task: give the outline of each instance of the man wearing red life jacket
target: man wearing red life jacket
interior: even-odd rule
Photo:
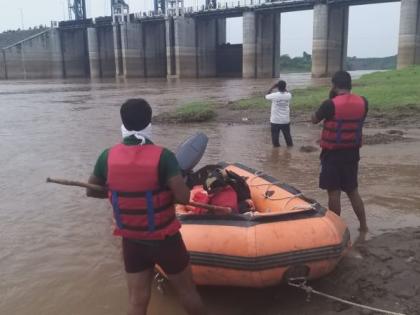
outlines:
[[[343,71],[339,71],[332,77],[332,89],[330,95],[330,99],[326,100],[312,116],[312,122],[316,124],[323,120],[324,123],[320,143],[322,150],[320,158],[321,160],[321,169],[319,181],[320,188],[328,190],[328,205],[331,210],[340,216],[341,210],[341,191],[344,191],[348,196],[351,202],[353,209],[359,220],[360,224],[360,231],[368,231],[367,226],[364,205],[358,191],[358,165],[360,158],[359,150],[362,144],[362,131],[363,125],[368,109],[368,102],[364,97],[351,93],[352,85],[350,73]]]
[[[185,204],[189,202],[190,192],[183,179],[175,156],[171,151],[153,144],[150,139],[152,110],[148,103],[142,99],[129,99],[121,106],[120,113],[123,124],[121,128],[124,141],[104,151],[97,160],[94,171],[89,179],[90,183],[106,186],[109,193],[100,193],[87,188],[87,196],[98,198],[108,198],[113,208],[115,224],[114,235],[122,237],[122,248],[129,293],[129,315],[146,314],[150,296],[155,264],[160,266],[178,293],[180,300],[188,314],[201,315],[206,313],[200,297],[192,280],[189,256],[179,231],[180,224],[175,215],[174,202]]]

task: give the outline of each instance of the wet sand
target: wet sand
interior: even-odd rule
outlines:
[[[0,129],[2,172],[1,189],[0,236],[0,314],[90,314],[125,314],[127,295],[120,253],[120,243],[110,235],[111,211],[107,202],[86,198],[82,190],[45,184],[47,176],[81,180],[87,180],[99,152],[120,140],[119,104],[128,97],[142,96],[150,100],[156,114],[198,97],[227,101],[248,96],[267,87],[271,80],[193,80],[184,82],[160,80],[131,80],[94,82],[72,81],[0,82],[0,111],[2,122]],[[418,235],[420,224],[420,148],[419,115],[410,115],[411,123],[403,120],[390,125],[383,119],[366,127],[366,137],[393,137],[391,141],[376,140],[363,147],[360,168],[360,190],[366,206],[370,231],[365,242],[356,244],[353,252],[341,262],[333,274],[311,284],[316,289],[364,304],[410,314],[419,314],[420,241]],[[290,150],[283,147],[276,149],[271,148],[268,124],[262,121],[245,123],[214,122],[206,124],[155,125],[153,131],[155,142],[173,149],[187,136],[198,130],[205,132],[210,139],[206,154],[199,166],[224,160],[237,161],[266,172],[300,189],[308,196],[326,205],[326,194],[318,189],[319,151],[317,143],[320,127],[298,122],[291,127],[296,146]],[[216,314],[332,314],[338,311],[343,314],[360,314],[360,309],[346,308],[316,296],[308,304],[302,291],[288,287],[262,289],[200,288],[206,304]],[[184,314],[170,290],[164,297],[154,290],[149,315]],[[347,200],[343,198],[343,218],[349,227],[354,242],[357,238],[357,221]],[[311,84],[309,75],[285,77],[291,86],[300,87]],[[315,148],[307,152],[300,147]]]

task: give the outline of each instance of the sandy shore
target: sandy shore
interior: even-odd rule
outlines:
[[[359,238],[355,243],[351,252],[342,261],[334,272],[325,279],[314,284],[317,290],[358,303],[390,311],[406,314],[420,314],[420,227],[418,228],[408,228],[391,231],[366,241]],[[341,314],[376,314],[359,308],[349,306],[320,297],[316,303],[323,303],[325,310],[335,311]]]

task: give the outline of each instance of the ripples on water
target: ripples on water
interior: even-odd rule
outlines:
[[[126,289],[120,256],[119,241],[110,235],[110,208],[106,201],[85,198],[83,189],[46,185],[45,180],[47,176],[86,180],[92,170],[95,160],[101,151],[120,140],[119,106],[126,98],[143,96],[152,104],[154,112],[158,113],[188,101],[207,98],[225,102],[266,90],[272,80],[233,80],[205,79],[197,80],[168,81],[164,80],[70,81],[0,82],[0,102],[1,120],[0,131],[2,174],[0,183],[2,202],[0,214],[0,262],[1,272],[0,293],[0,314],[123,314],[126,307]],[[240,162],[269,174],[300,189],[306,194],[325,204],[327,196],[317,188],[319,166],[318,153],[302,153],[297,149],[302,145],[314,145],[319,133],[319,127],[306,125],[292,126],[295,149],[272,149],[268,125],[228,125],[212,123],[203,125],[155,125],[154,130],[154,141],[174,150],[187,136],[198,130],[204,131],[210,139],[206,154],[199,166],[220,161]],[[375,234],[383,228],[420,224],[416,210],[420,208],[420,201],[417,195],[419,188],[419,164],[416,143],[365,147],[362,152],[361,177],[362,194],[365,199],[370,223]],[[206,301],[217,314],[255,314],[265,305],[267,312],[275,306],[274,295],[263,291],[241,289],[232,293],[229,289],[205,288],[203,292]],[[172,293],[164,297],[154,293],[149,314],[183,314]],[[311,81],[308,74],[284,75],[290,88],[307,86]],[[353,233],[357,224],[348,202],[344,201],[344,217]],[[281,300],[286,310],[290,304],[290,312],[302,301],[289,295],[288,301]]]

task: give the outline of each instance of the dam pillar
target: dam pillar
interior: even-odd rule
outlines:
[[[197,49],[196,44],[197,40],[196,29],[196,23],[194,18],[181,16],[173,17],[174,25],[174,41],[175,69],[177,77],[197,77]]]
[[[94,27],[90,27],[87,29],[88,47],[89,62],[90,70],[90,77],[92,78],[96,78],[101,77],[100,65],[99,54],[99,50],[96,30]]]
[[[115,74],[116,76],[120,76],[124,74],[123,69],[123,65],[122,44],[122,35],[121,30],[122,26],[119,21],[118,21],[114,23],[112,27],[113,31],[113,44],[114,54]]]
[[[399,41],[398,45],[397,68],[400,69],[415,64],[420,64],[420,0],[401,0],[400,18]]]
[[[244,12],[243,17],[243,59],[242,76],[246,78],[278,77],[279,73],[280,41],[280,13],[264,13]]]
[[[256,78],[256,14],[253,12],[244,12],[243,15],[243,57],[242,76],[245,78]]]
[[[174,21],[173,17],[169,16],[170,17],[167,17],[165,21],[166,31],[166,57],[167,73],[167,77],[177,76],[176,75],[176,68],[175,47],[175,36]]]
[[[347,53],[348,25],[348,6],[335,6],[319,3],[314,6],[313,35],[312,62],[312,77],[325,77],[334,74],[336,71],[344,69],[344,65]]]

